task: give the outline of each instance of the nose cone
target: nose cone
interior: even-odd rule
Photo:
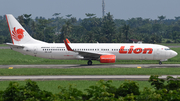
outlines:
[[[178,53],[174,51],[172,51],[171,54],[172,57],[176,57],[174,56],[178,55]]]
[[[177,54],[178,53],[172,50],[170,50],[166,52],[166,58],[168,59],[176,56]]]

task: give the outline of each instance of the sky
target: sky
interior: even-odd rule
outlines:
[[[52,18],[54,13],[61,13],[60,16],[66,18],[66,15],[71,14],[72,14],[72,17],[76,17],[77,19],[82,18],[86,18],[85,12],[86,13],[91,13],[96,14],[97,17],[102,17],[102,0],[0,0],[0,15],[11,14],[12,14],[16,17],[17,17],[23,14],[32,14],[32,18],[35,18],[36,16],[40,17],[41,16],[47,18]],[[110,12],[111,15],[113,15],[114,19],[124,19],[126,20],[132,18],[142,17],[143,19],[148,18],[153,19],[157,19],[160,15],[166,16],[166,19],[174,19],[175,16],[180,16],[180,0],[105,0],[105,9],[106,13]]]

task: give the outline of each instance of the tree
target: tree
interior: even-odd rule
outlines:
[[[18,15],[18,20],[20,24],[24,27],[25,27],[24,19],[23,15],[19,16]]]
[[[37,37],[35,35],[37,30],[37,26],[36,22],[32,20],[31,25],[30,23],[30,28],[32,32],[31,34],[33,37]]]
[[[74,17],[71,17],[70,21],[72,22],[70,23],[76,23],[77,21],[78,20]]]
[[[32,21],[31,25],[31,29],[33,33],[33,37],[39,40],[49,42],[53,42],[54,40],[54,33],[53,29],[55,29],[55,27],[49,26],[48,26],[51,22],[51,20],[44,19],[40,18],[42,19],[38,19],[37,22]]]
[[[31,15],[32,14],[27,15],[29,14],[24,14],[20,16],[18,16],[19,23],[25,28],[27,32],[30,32],[30,23],[31,17],[30,19]],[[31,36],[31,33],[30,34]]]
[[[162,39],[162,37],[158,35],[154,34],[151,36],[151,43],[161,43]]]
[[[110,42],[108,43],[112,42],[112,38],[113,40],[115,33],[116,35],[116,28],[113,18],[112,14],[111,16],[110,13],[111,12],[107,13],[107,15],[103,17],[102,25],[101,30],[102,34],[101,37],[103,37],[107,39],[108,41],[106,42]]]
[[[180,16],[176,17],[175,16],[175,20],[180,20]]]
[[[151,42],[150,35],[147,35],[147,33],[143,39],[143,42],[146,43],[150,43]]]
[[[24,23],[27,25],[29,25],[29,22],[31,18],[30,19],[31,15],[32,14],[27,15],[29,14],[23,14],[24,18]]]
[[[68,18],[72,16],[72,14],[69,14],[65,16],[68,17]]]
[[[3,36],[0,36],[0,44],[4,43],[4,39],[5,40]]]
[[[55,13],[51,16],[58,16],[62,13]]]
[[[59,37],[60,37],[59,40],[60,38],[59,42],[64,42],[61,40],[65,40],[65,38],[69,38],[70,37],[70,33],[72,30],[72,25],[69,19],[68,22],[67,20],[63,26],[62,25],[61,33]]]
[[[54,27],[46,27],[45,31],[44,29],[45,38],[46,42],[51,43],[53,43],[55,41],[54,36],[55,38],[54,33],[53,31]]]
[[[157,17],[159,18],[158,19],[161,21],[165,19],[167,17],[162,15]]]
[[[85,15],[90,18],[96,15],[97,14],[86,13]]]
[[[79,27],[77,28],[82,28],[80,29],[84,31],[80,32],[78,31],[77,33],[79,34],[81,42],[96,42],[98,41],[99,43],[99,36],[101,32],[101,28],[102,22],[100,18],[96,18],[96,16],[94,16],[95,14],[86,13],[86,16],[90,18],[86,18],[82,20]]]
[[[176,31],[173,31],[172,36],[173,36],[173,40],[175,40],[175,43],[179,42],[180,36],[180,32]]]
[[[125,35],[126,39],[126,41],[128,41],[128,37],[129,29],[129,25],[127,25],[126,24],[122,27],[122,31]]]
[[[158,33],[161,29],[161,25],[159,24],[154,24],[153,26],[152,24],[153,33]]]

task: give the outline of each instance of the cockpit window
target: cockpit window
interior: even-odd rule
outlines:
[[[169,48],[165,48],[165,50],[171,50]]]

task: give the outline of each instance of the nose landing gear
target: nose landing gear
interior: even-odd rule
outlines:
[[[163,62],[159,61],[159,65],[163,64],[161,63]]]

